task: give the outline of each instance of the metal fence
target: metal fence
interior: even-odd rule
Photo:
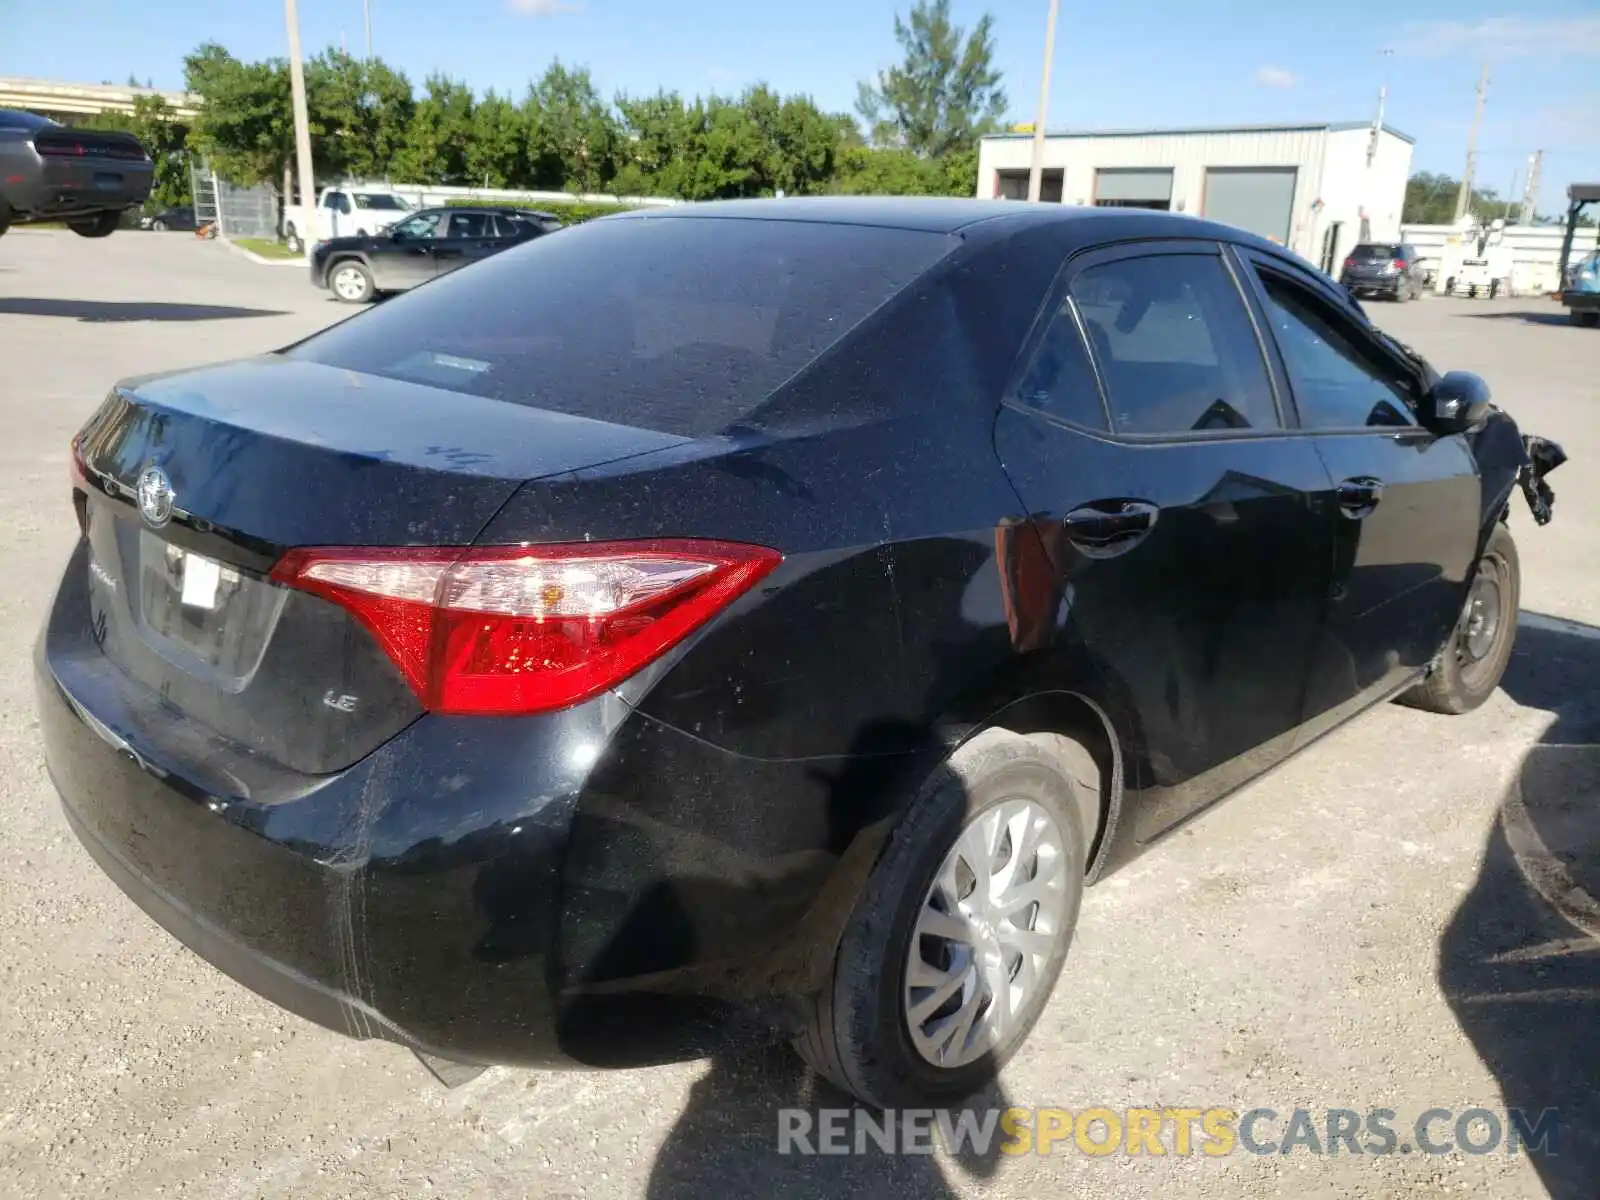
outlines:
[[[245,189],[218,176],[208,165],[202,164],[192,169],[192,188],[197,224],[215,223],[222,237],[273,239],[277,238],[279,204],[277,191],[266,183]]]

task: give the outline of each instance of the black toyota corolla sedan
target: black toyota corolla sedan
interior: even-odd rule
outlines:
[[[117,385],[74,440],[72,496],[81,529],[36,652],[42,737],[70,824],[95,860],[158,922],[233,977],[314,1022],[462,1063],[636,1065],[701,1054],[760,1033],[792,1038],[813,1066],[870,1103],[947,1100],[970,1092],[1023,1042],[1063,967],[1084,888],[1229,791],[1358,713],[1391,698],[1453,714],[1484,702],[1505,669],[1517,622],[1518,558],[1505,518],[1519,483],[1544,520],[1555,445],[1523,437],[1474,376],[1443,375],[1376,330],[1338,286],[1263,240],[1200,220],[1147,212],[996,203],[842,200],[719,203],[605,219],[511,250],[271,355]]]

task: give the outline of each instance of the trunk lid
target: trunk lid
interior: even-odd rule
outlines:
[[[75,446],[84,488],[77,502],[87,544],[82,616],[87,642],[151,694],[152,703],[176,709],[235,742],[301,772],[321,773],[349,766],[415,719],[421,707],[383,650],[348,612],[320,598],[279,586],[265,577],[286,549],[298,546],[467,546],[523,482],[673,446],[682,438],[275,356],[119,385],[81,432]]]

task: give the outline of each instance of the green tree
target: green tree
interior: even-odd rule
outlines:
[[[185,88],[201,98],[198,115],[190,131],[189,145],[207,158],[218,173],[243,187],[263,182],[278,183],[294,155],[294,135],[290,99],[290,81],[286,63],[281,58],[246,64],[239,61],[218,44],[206,43],[185,59]]]
[[[327,175],[372,179],[386,177],[413,124],[414,105],[409,80],[379,59],[357,60],[345,52],[331,49],[313,58],[306,66],[307,102],[311,125],[319,134],[313,149],[316,170]]]
[[[465,149],[465,170],[472,185],[496,188],[524,186],[529,175],[524,153],[526,139],[522,116],[516,105],[490,91],[473,108]]]
[[[389,170],[395,179],[403,182],[459,185],[469,181],[468,154],[474,127],[474,104],[471,90],[463,83],[436,74],[426,81],[426,95],[416,102],[409,125]]]
[[[857,108],[878,146],[903,148],[927,158],[975,149],[978,137],[997,128],[1009,102],[1001,85],[1002,73],[994,64],[993,17],[985,13],[969,35],[950,20],[949,0],[918,0],[911,9],[909,24],[896,15],[895,35],[905,55],[903,64],[879,72],[875,81],[859,85]]]
[[[1419,172],[1408,179],[1402,215],[1403,224],[1453,225],[1460,184],[1459,180],[1443,173]],[[1495,188],[1473,189],[1470,205],[1471,213],[1483,220],[1503,219],[1514,220],[1520,212],[1520,202],[1501,200]]]
[[[553,190],[567,188],[581,192],[599,190],[614,176],[618,135],[617,124],[610,107],[600,96],[587,69],[567,69],[556,59],[537,82],[532,84],[522,108],[527,159],[533,187]]]

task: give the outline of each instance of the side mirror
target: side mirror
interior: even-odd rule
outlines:
[[[1484,380],[1476,374],[1463,371],[1450,371],[1437,381],[1426,399],[1423,424],[1441,435],[1468,432],[1482,426],[1488,419],[1491,409],[1490,390]]]

